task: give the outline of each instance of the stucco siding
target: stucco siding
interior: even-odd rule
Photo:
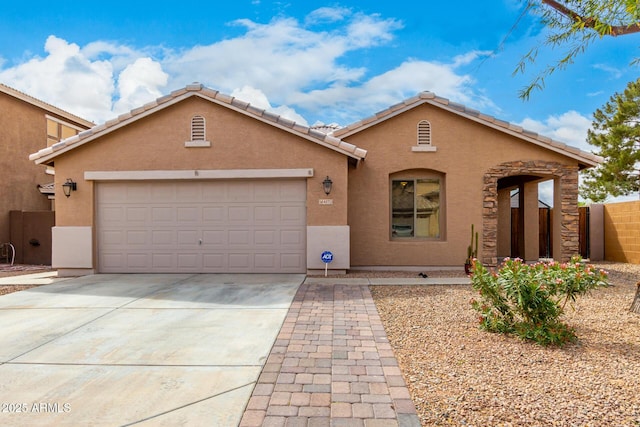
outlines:
[[[29,158],[29,154],[46,146],[47,141],[45,111],[37,107],[0,92],[0,130],[0,170],[2,174],[2,183],[0,183],[0,243],[9,241],[9,219],[11,210],[23,210],[27,211],[50,210],[51,204],[47,197],[38,192],[37,185],[52,181],[52,177],[46,175],[44,166],[34,164]]]
[[[349,142],[369,151],[368,157],[361,167],[349,172],[349,223],[351,227],[352,266],[412,266],[433,265],[460,266],[464,263],[469,243],[472,223],[482,237],[483,202],[483,176],[489,169],[505,162],[537,160],[575,165],[575,161],[551,151],[432,106],[424,104],[346,138]],[[411,170],[436,171],[444,176],[444,196],[441,201],[445,216],[441,238],[437,240],[392,240],[390,233],[390,174]],[[432,145],[436,147],[436,152],[411,152],[417,141],[417,123],[424,118],[431,123]]]
[[[307,226],[328,225],[343,226],[347,224],[347,175],[348,161],[346,156],[282,130],[208,101],[194,97],[164,109],[105,135],[56,158],[56,189],[69,177],[77,183],[77,190],[67,199],[62,196],[57,204],[56,221],[59,226],[95,226],[95,181],[84,179],[86,171],[157,171],[186,170],[293,169],[308,168],[313,170],[313,176],[307,179]],[[204,116],[206,124],[206,138],[212,146],[204,148],[187,148],[184,143],[190,139],[190,124],[192,115]],[[322,188],[322,182],[328,175],[333,182],[332,193],[327,197]],[[320,204],[321,199],[331,199],[332,204]]]

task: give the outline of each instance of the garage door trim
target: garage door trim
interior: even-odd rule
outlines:
[[[204,179],[208,180],[215,179],[248,179],[291,178],[309,178],[314,176],[314,170],[311,168],[300,168],[298,169],[239,169],[217,170],[160,170],[138,171],[85,171],[84,175],[84,179],[90,181],[122,181],[151,180],[193,180]]]

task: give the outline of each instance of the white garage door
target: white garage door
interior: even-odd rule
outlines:
[[[98,271],[105,273],[126,272],[208,272],[302,273],[306,271],[306,182],[302,180],[227,180],[221,181],[172,181],[102,182],[97,184]]]

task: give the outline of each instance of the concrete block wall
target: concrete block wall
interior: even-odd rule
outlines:
[[[627,202],[604,204],[603,226],[604,230],[604,254],[607,261],[625,262],[637,264],[640,264],[640,201]]]

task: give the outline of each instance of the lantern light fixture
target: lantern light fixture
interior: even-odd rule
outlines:
[[[323,189],[326,195],[328,195],[331,193],[332,187],[332,180],[327,176],[322,183],[323,185]]]
[[[67,198],[70,197],[72,191],[77,191],[77,183],[75,182],[70,178],[68,178],[64,184],[62,184],[63,193]]]

